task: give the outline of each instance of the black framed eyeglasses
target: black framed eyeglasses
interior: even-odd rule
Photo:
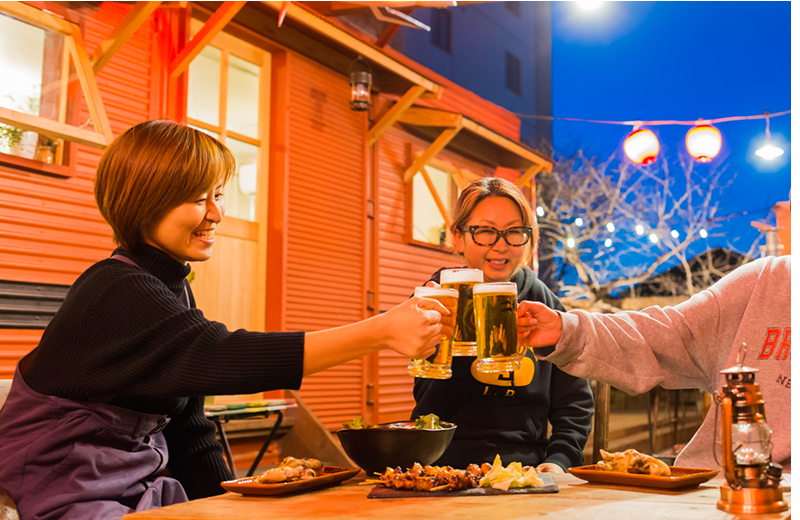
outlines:
[[[475,226],[463,226],[458,229],[463,233],[470,233],[474,242],[480,246],[494,246],[499,240],[502,237],[508,245],[517,247],[522,246],[528,243],[532,236],[532,227],[528,226],[524,226],[512,227],[505,230],[499,230],[490,226]]]

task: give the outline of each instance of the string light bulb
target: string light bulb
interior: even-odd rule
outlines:
[[[609,238],[608,238],[604,241],[604,245],[607,247],[611,247],[612,243],[612,240]]]
[[[567,246],[570,248],[574,248],[575,246],[575,242],[574,238],[570,237],[567,241]]]
[[[718,154],[721,148],[721,135],[718,129],[708,124],[701,124],[702,118],[698,124],[688,131],[686,135],[686,148],[695,160],[701,163],[708,163]]]
[[[644,228],[641,224],[637,224],[635,228],[635,230],[638,235],[642,235],[644,232]]]
[[[679,236],[679,232],[676,230],[672,230],[670,234],[671,234],[672,237],[677,239]]]
[[[583,219],[580,217],[579,217],[575,219],[575,224],[580,227],[581,226],[583,226]]]
[[[615,226],[613,222],[609,222],[606,226],[607,230],[610,232],[614,232],[615,228]]]
[[[649,238],[650,242],[655,243],[659,242],[658,241],[658,237],[654,234],[652,232],[649,236]]]
[[[769,118],[768,116],[769,112],[765,112],[766,118],[766,137],[765,144],[755,152],[756,155],[766,160],[772,160],[784,154],[784,150],[771,144],[771,135],[769,129]]]
[[[623,145],[623,148],[628,158],[635,163],[645,165],[652,164],[656,159],[660,149],[659,143],[657,138],[653,132],[647,129],[635,129],[626,138]]]
[[[543,207],[541,206],[537,206],[537,211],[536,209],[537,216],[542,217],[544,216],[545,212]]]
[[[708,234],[706,229],[701,229],[699,232],[700,236],[703,238],[707,238]]]

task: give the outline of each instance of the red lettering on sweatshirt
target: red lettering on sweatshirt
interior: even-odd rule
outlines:
[[[781,360],[787,359],[790,353],[791,341],[791,329],[787,328],[785,332],[783,341],[780,347],[776,356],[776,359]]]
[[[780,328],[767,328],[767,334],[765,342],[760,355],[759,354],[759,359],[766,359],[771,357],[773,351],[777,343],[780,336]]]

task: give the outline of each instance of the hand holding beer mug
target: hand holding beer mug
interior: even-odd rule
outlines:
[[[453,340],[453,356],[477,356],[477,345],[475,331],[475,323],[473,309],[473,300],[472,287],[483,282],[483,272],[479,269],[447,269],[440,272],[441,287],[458,290],[458,304],[454,323]]]
[[[453,289],[434,287],[416,287],[414,297],[434,299],[440,302],[451,314],[442,316],[442,336],[436,353],[432,361],[424,359],[412,359],[408,369],[408,374],[416,377],[438,379],[447,379],[451,377],[452,373],[451,365],[452,361],[452,334],[453,328],[452,324],[456,316],[456,307],[458,303],[458,291]]]
[[[514,282],[479,283],[472,288],[473,293],[478,355],[477,370],[486,373],[494,373],[518,370],[522,367],[520,362],[525,353],[526,347],[518,343],[517,316],[517,288]]]

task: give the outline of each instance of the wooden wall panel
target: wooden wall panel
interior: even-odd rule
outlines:
[[[73,145],[76,176],[65,179],[18,171],[4,167],[0,168],[0,279],[16,281],[69,285],[89,266],[107,256],[114,247],[110,229],[97,210],[93,194],[93,177],[102,151],[81,145]],[[153,19],[145,22],[98,74],[97,83],[115,136],[135,124],[149,119]],[[89,55],[129,11],[130,5],[104,2],[98,11],[87,20],[84,37]],[[0,372],[11,370],[19,357],[34,348],[42,332],[6,330],[0,330]],[[73,122],[80,126],[90,119],[83,95],[79,94],[75,98],[76,116]]]
[[[304,58],[292,55],[290,71],[288,204],[285,321],[287,330],[319,330],[353,323],[365,317],[364,259],[365,187],[364,155],[365,151],[365,114],[349,110],[349,86],[347,78]],[[363,414],[362,405],[364,397],[363,360],[358,359],[304,379],[300,395],[324,424],[330,429],[338,429],[343,422]]]
[[[379,309],[385,311],[407,299],[414,292],[414,287],[427,281],[432,273],[444,266],[453,267],[465,265],[463,259],[458,255],[406,243],[405,234],[406,203],[405,198],[406,185],[402,180],[402,174],[411,162],[411,154],[414,149],[422,149],[429,144],[411,136],[396,126],[385,133],[380,141],[379,152],[378,198],[379,250],[378,272],[379,276]],[[407,374],[408,359],[393,352],[384,350],[379,353],[377,397],[377,412],[378,422],[388,422],[408,419],[414,406],[413,391],[413,378]],[[475,173],[483,174],[483,166],[444,152],[436,157],[448,161],[460,168],[468,168]]]

